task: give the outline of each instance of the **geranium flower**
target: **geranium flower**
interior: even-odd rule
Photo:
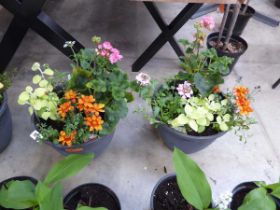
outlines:
[[[111,53],[109,57],[110,62],[113,64],[114,64],[121,60],[123,57],[120,53],[118,49],[114,48],[111,50]]]
[[[200,22],[201,25],[209,30],[213,30],[215,27],[215,21],[213,17],[211,16],[205,16],[205,18],[204,16]]]
[[[74,104],[76,101],[77,97],[77,93],[75,91],[71,90],[67,91],[65,94],[65,99],[67,100],[71,100]]]
[[[66,102],[62,104],[61,104],[58,109],[58,112],[60,116],[64,119],[66,117],[67,113],[74,110],[74,108],[71,104],[71,102]]]
[[[118,49],[114,48],[110,42],[107,41],[103,43],[98,45],[97,49],[95,50],[97,53],[97,55],[99,55],[108,59],[109,59],[110,63],[113,64],[114,64],[121,60],[123,57]]]
[[[72,146],[73,141],[74,141],[77,134],[77,131],[72,131],[70,136],[67,136],[66,132],[65,131],[61,131],[60,134],[59,139],[58,141],[63,145]]]
[[[136,77],[137,83],[141,85],[141,86],[145,86],[150,84],[151,78],[148,74],[144,73],[139,73]]]
[[[191,85],[188,81],[186,81],[182,84],[179,84],[177,88],[178,93],[181,97],[185,99],[190,98],[192,97],[193,93],[193,91]]]
[[[94,115],[90,117],[86,117],[85,120],[85,124],[89,127],[89,131],[91,131],[91,132],[95,130],[98,131],[102,130],[102,126],[104,122],[100,116],[99,116]]]
[[[93,102],[94,104],[95,100],[92,95],[88,96],[82,95],[78,100],[78,106],[77,106],[80,111],[83,111],[90,112],[90,111],[93,107]]]

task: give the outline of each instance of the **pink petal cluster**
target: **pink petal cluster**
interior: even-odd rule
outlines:
[[[151,78],[148,74],[144,73],[139,73],[136,77],[136,79],[137,83],[141,85],[141,86],[145,86],[150,84]]]
[[[186,81],[182,84],[179,84],[177,88],[178,93],[182,98],[187,99],[192,97],[193,93],[193,91],[191,85],[188,81]]]
[[[96,50],[97,54],[103,57],[104,57],[108,58],[112,65],[113,64],[114,64],[121,60],[123,57],[118,49],[114,48],[110,42],[106,41],[101,44],[99,44]]]
[[[200,20],[201,25],[209,30],[213,30],[215,27],[215,21],[213,17],[211,16],[206,16],[204,17],[203,17],[201,21]]]

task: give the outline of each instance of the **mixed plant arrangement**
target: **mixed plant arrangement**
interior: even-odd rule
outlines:
[[[275,201],[273,197],[280,199],[280,180],[278,183],[270,184],[269,185],[264,182],[257,182],[255,183],[258,187],[247,194],[242,204],[238,209],[239,210],[252,210],[250,209],[259,210],[277,210],[276,206]]]
[[[5,74],[0,74],[0,106],[3,100],[4,96],[5,95],[3,95],[6,90],[10,87],[11,83],[11,81],[9,77]]]
[[[251,104],[251,98],[249,89],[243,86],[236,86],[234,89],[223,94],[218,86],[224,82],[222,75],[228,71],[228,66],[231,62],[231,59],[226,57],[218,57],[215,49],[209,49],[201,52],[201,48],[205,35],[202,31],[202,27],[209,28],[213,28],[213,23],[211,18],[205,18],[199,23],[195,24],[196,32],[195,37],[195,41],[191,43],[186,40],[181,41],[186,47],[185,56],[181,64],[184,70],[171,78],[167,79],[161,86],[157,86],[158,82],[152,79],[149,75],[142,73],[136,76],[133,87],[139,94],[153,108],[152,116],[148,118],[154,124],[161,123],[169,126],[181,132],[193,135],[205,136],[228,131],[234,128],[238,131],[249,129],[251,124],[256,122],[249,116],[253,111]],[[239,136],[243,138],[243,134]]]
[[[22,209],[45,210],[64,210],[63,199],[63,187],[61,181],[65,179],[75,175],[79,172],[92,161],[94,155],[80,155],[76,154],[74,155],[70,155],[64,159],[55,164],[50,170],[43,181],[38,181],[37,183],[33,183],[29,180],[20,181],[14,180],[4,184],[0,190],[0,206],[11,209]],[[81,203],[77,208],[77,210],[108,210],[102,207],[98,208],[92,208],[87,206]]]
[[[75,42],[66,42],[64,47],[69,47],[73,52],[72,74],[59,73],[48,66],[36,63],[32,66],[32,70],[38,74],[33,77],[33,87],[28,85],[20,95],[18,101],[20,105],[29,105],[29,110],[30,114],[34,114],[39,121],[38,125],[40,134],[39,137],[41,141],[50,141],[56,144],[60,144],[68,146],[75,144],[81,144],[90,140],[112,133],[120,119],[126,117],[128,110],[127,104],[134,99],[129,90],[130,84],[127,74],[118,67],[117,62],[121,60],[122,56],[118,49],[114,48],[110,42],[101,42],[101,37],[93,37],[92,41],[97,47],[94,49],[83,49],[76,53],[73,48]],[[33,89],[34,85],[38,87]]]

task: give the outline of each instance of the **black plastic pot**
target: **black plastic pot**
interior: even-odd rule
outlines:
[[[173,174],[169,174],[161,178],[157,183],[153,189],[150,200],[150,209],[153,210],[157,210],[161,209],[168,210],[177,210],[183,206],[181,206],[184,202],[184,205],[188,204],[189,205],[185,200],[182,195],[177,184],[176,175],[174,172]],[[176,190],[172,192],[165,190],[163,193],[161,188],[165,185],[169,186],[174,185],[175,182],[176,184]],[[168,198],[167,199],[166,192],[167,191],[170,197]],[[157,202],[157,201],[159,199],[163,201]],[[166,196],[166,201],[164,200],[165,198]],[[171,206],[170,204],[172,204],[172,208]],[[211,204],[209,208],[211,208]],[[185,205],[183,208],[185,209]]]
[[[275,0],[275,6],[279,8],[280,8],[280,0]]]
[[[74,189],[69,193],[68,193],[64,199],[64,205],[67,210],[76,210],[77,205],[82,202],[82,204],[91,207],[104,207],[108,209],[109,210],[121,210],[121,205],[118,198],[114,192],[112,190],[105,186],[100,184],[93,183],[89,183],[80,186]]]
[[[253,182],[245,182],[240,184],[236,187],[235,187],[233,191],[232,190],[233,196],[232,201],[230,205],[230,209],[233,210],[237,210],[242,204],[244,199],[249,192],[257,188],[258,186]],[[280,199],[278,199],[275,197],[273,197],[274,200],[277,207],[277,210],[280,210]]]
[[[243,32],[249,21],[253,16],[255,13],[255,9],[251,7],[249,5],[245,14],[244,14],[241,12],[239,13],[236,24],[235,25],[233,32],[234,35],[240,36]],[[233,16],[233,6],[229,13],[226,23],[225,27],[224,32],[227,32],[230,24],[232,20]],[[245,6],[245,5],[242,5],[241,10],[242,12]]]
[[[12,137],[12,120],[10,112],[8,105],[8,98],[6,93],[4,93],[4,98],[1,104],[0,105],[0,153],[8,146],[11,141]]]
[[[99,156],[109,145],[113,138],[114,134],[114,131],[113,133],[96,139],[90,140],[87,142],[82,144],[76,145],[74,145],[70,147],[61,145],[62,144],[54,144],[53,142],[45,141],[44,143],[50,146],[63,155],[76,154],[87,154],[91,153],[95,154],[95,157]],[[32,120],[34,124],[36,129],[38,130],[37,124],[41,122],[40,121],[34,114],[32,117]]]
[[[0,189],[6,184],[11,181],[22,181],[29,180],[35,185],[36,185],[38,181],[34,178],[27,176],[19,176],[17,177],[13,177],[8,179],[1,182],[0,183]],[[15,210],[13,209],[8,209],[0,206],[0,210]],[[25,209],[28,210],[32,210],[32,208],[30,209]]]
[[[241,55],[243,55],[248,48],[248,45],[246,41],[242,38],[238,36],[233,35],[230,40],[230,42],[236,43],[240,43],[242,44],[244,49],[243,50],[242,52],[236,53],[225,52],[219,49],[216,49],[217,51],[218,56],[226,56],[234,59],[232,63],[229,67],[229,72],[227,75],[223,75],[225,76],[229,75],[233,69],[235,65],[238,61]],[[213,48],[210,43],[213,41],[216,42],[218,39],[219,33],[217,32],[213,33],[211,33],[207,38],[207,45],[208,49]],[[223,41],[225,40],[225,36],[223,36],[221,41]]]
[[[224,135],[225,133],[226,132],[221,132],[214,135],[208,136],[193,136],[182,133],[178,131],[163,124],[161,124],[155,129],[157,129],[161,137],[168,148],[172,150],[176,147],[180,149],[184,152],[188,154],[194,153],[203,149],[212,143],[218,138]]]

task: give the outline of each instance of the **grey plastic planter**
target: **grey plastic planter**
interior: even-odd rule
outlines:
[[[1,105],[0,106],[0,153],[8,146],[11,141],[12,137],[12,121],[10,111],[8,105],[8,100],[7,95],[8,94],[4,93],[4,99]]]
[[[160,124],[157,128],[158,131],[161,137],[168,148],[172,150],[176,147],[188,154],[194,153],[203,149],[212,143],[218,138],[224,135],[225,133],[226,132],[221,132],[214,135],[208,136],[193,136],[182,133],[163,124]]]
[[[78,145],[74,145],[70,147],[61,145],[59,144],[55,144],[51,142],[46,141],[45,143],[53,148],[63,155],[76,154],[86,154],[91,153],[95,154],[95,157],[99,156],[108,146],[112,140],[113,138],[114,133],[111,134],[94,140],[91,140],[83,144]]]

